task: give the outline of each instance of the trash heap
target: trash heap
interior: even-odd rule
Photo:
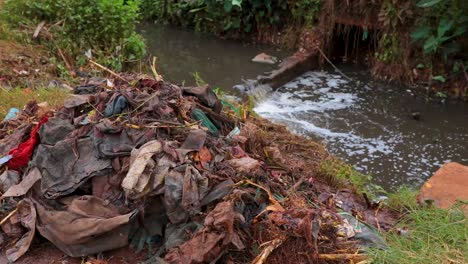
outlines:
[[[359,245],[350,234],[360,222],[351,224],[337,213],[335,202],[328,196],[324,198],[317,173],[318,163],[327,156],[321,145],[290,133],[283,127],[245,115],[246,111],[218,98],[209,87],[181,87],[159,80],[128,75],[111,80],[98,81],[92,78],[76,89],[60,109],[50,109],[32,102],[15,117],[0,123],[0,173],[2,246],[8,259],[14,262],[26,253],[38,233],[66,254],[73,257],[87,256],[130,245],[138,251],[144,249],[149,250],[151,256],[147,263],[316,263],[335,261],[346,263],[362,259],[362,254],[356,254]]]

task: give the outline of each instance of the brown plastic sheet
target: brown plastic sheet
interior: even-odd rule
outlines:
[[[228,246],[233,245],[239,250],[243,249],[245,247],[238,235],[234,231],[234,224],[237,222],[243,223],[245,221],[243,216],[239,213],[235,211],[233,201],[220,202],[206,217],[204,224],[204,228],[200,230],[188,241],[176,248],[171,249],[165,257],[164,260],[169,263],[182,263],[186,264],[209,263],[219,257]]]
[[[21,225],[27,229],[26,233],[24,233],[20,239],[11,247],[6,250],[6,255],[8,260],[14,262],[26,253],[30,246],[34,237],[36,228],[36,211],[34,206],[31,200],[26,198],[21,201],[17,208],[17,216],[20,220]]]
[[[2,198],[7,197],[17,197],[25,195],[42,176],[38,168],[36,166],[27,172],[27,173],[20,183],[17,184],[10,187],[2,196]]]
[[[74,257],[91,255],[104,251],[122,247],[128,244],[128,237],[130,228],[129,223],[134,212],[126,213],[121,213],[120,209],[99,198],[92,196],[83,196],[72,199],[70,204],[61,209],[52,207],[43,202],[35,201],[38,216],[37,229],[39,233],[68,255]]]

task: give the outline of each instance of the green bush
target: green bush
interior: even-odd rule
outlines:
[[[197,30],[219,34],[229,33],[241,36],[271,29],[281,29],[289,23],[294,23],[301,27],[301,25],[312,26],[316,21],[316,16],[321,6],[322,0],[299,0],[295,1],[281,0],[204,0],[182,1],[158,0],[142,0],[142,4],[145,8],[142,12],[145,18],[170,20],[170,22]]]
[[[98,58],[117,61],[116,65],[121,65],[122,62],[143,57],[145,52],[144,41],[135,33],[135,26],[138,21],[140,0],[39,0],[5,0],[2,15],[3,19],[12,26],[18,26],[23,24],[34,28],[41,21],[45,21],[59,46],[76,57],[83,56],[84,52],[91,49]]]
[[[441,55],[445,62],[449,56],[459,53],[463,47],[455,40],[468,32],[468,7],[465,1],[459,0],[420,0],[416,4],[422,14],[416,20],[416,26],[411,35],[412,40],[417,43],[422,47],[424,54],[429,55]]]

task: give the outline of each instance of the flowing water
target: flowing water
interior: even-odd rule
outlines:
[[[262,101],[258,102],[254,110],[263,117],[286,125],[294,131],[324,142],[330,152],[352,164],[360,171],[374,176],[374,181],[387,189],[391,189],[402,184],[419,185],[437,170],[444,162],[455,161],[468,165],[468,104],[460,102],[450,102],[443,104],[427,102],[422,97],[414,97],[405,88],[386,83],[374,81],[369,78],[369,72],[365,69],[354,66],[339,65],[349,79],[331,70],[308,72],[266,96]],[[145,26],[144,33],[148,42],[149,51],[158,57],[158,69],[167,79],[177,82],[194,82],[190,72],[198,71],[205,80],[212,85],[222,87],[227,93],[238,94],[238,90],[230,88],[245,78],[253,78],[265,71],[272,70],[270,66],[252,63],[251,58],[261,51],[282,57],[284,53],[271,48],[246,46],[237,42],[220,40],[216,38],[176,29]],[[420,120],[412,119],[412,112],[419,112],[421,116]]]

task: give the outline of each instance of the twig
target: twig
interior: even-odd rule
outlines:
[[[156,59],[158,58],[154,57],[153,56],[152,62],[151,69],[156,80],[156,81],[160,81],[162,80],[162,76],[157,73],[156,66]]]
[[[271,241],[267,242],[262,245],[264,245],[268,244],[268,246],[264,248],[260,254],[252,261],[252,264],[263,264],[271,253],[284,242],[285,239],[283,238],[278,238]]]
[[[37,38],[40,33],[41,29],[42,30],[46,23],[46,21],[41,21],[36,28],[33,34],[33,38]]]
[[[118,74],[104,66],[90,59],[89,58],[89,62],[90,62],[96,66],[108,72],[112,75],[116,77],[121,80],[122,80],[128,84],[130,84],[130,82],[129,82]]]
[[[88,102],[89,105],[98,113],[103,117],[104,117],[104,114],[97,109],[92,103]]]
[[[374,213],[374,219],[376,223],[378,231],[381,232],[381,229],[378,218],[378,213],[381,207],[381,203],[379,203],[377,208]]]
[[[365,254],[319,254],[318,257],[319,259],[336,260],[346,260],[361,261],[366,260],[368,256]]]
[[[52,41],[57,50],[58,50],[59,54],[64,62],[68,71],[71,73],[72,69],[71,65],[69,63],[64,54],[60,48],[57,44],[53,36],[50,32],[45,26],[44,29],[47,33],[49,37]]]
[[[340,74],[344,77],[349,80],[353,80],[351,78],[346,75],[334,65],[321,49],[317,46],[315,48],[317,49],[329,64]]]
[[[190,123],[186,124],[172,125],[144,125],[140,126],[131,124],[126,124],[126,126],[128,126],[132,128],[142,128],[140,127],[147,128],[181,128],[188,127],[201,123],[201,121],[198,121]]]
[[[286,192],[290,195],[295,192],[298,187],[305,181],[306,177],[307,176],[303,176]]]
[[[0,225],[3,225],[7,220],[13,216],[13,214],[17,212],[18,210],[18,208],[15,209],[8,214],[1,222],[0,220]]]
[[[144,105],[158,95],[158,93],[154,93],[152,96],[136,107],[136,108],[129,112],[125,113],[123,113],[111,116],[111,117],[116,116],[120,117],[122,116],[131,114],[135,112]]]

